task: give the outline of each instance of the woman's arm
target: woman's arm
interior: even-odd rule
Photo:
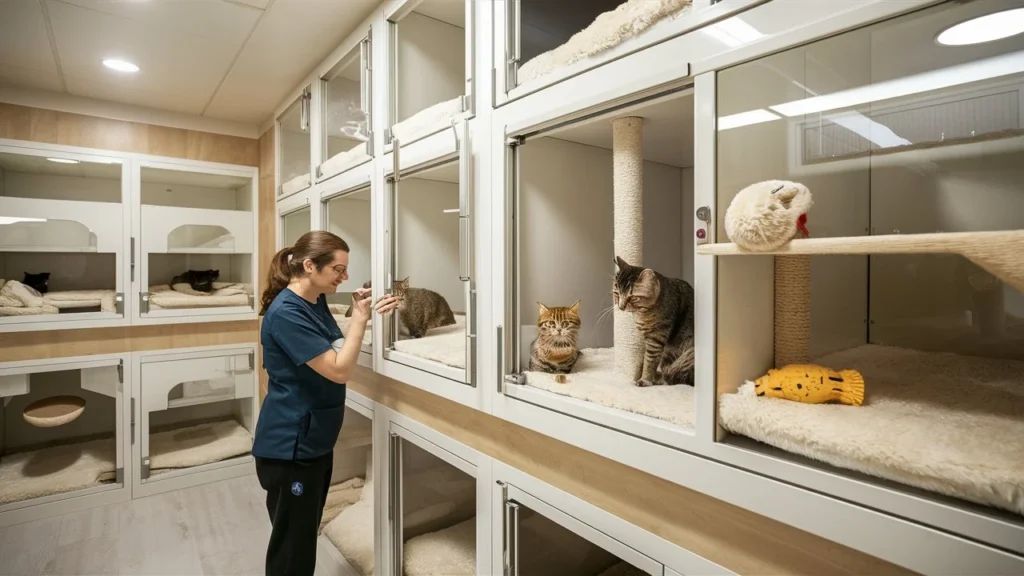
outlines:
[[[347,383],[357,364],[366,327],[369,317],[369,298],[367,297],[353,303],[354,310],[349,327],[349,332],[345,337],[345,341],[339,353],[332,348],[307,362],[308,366],[329,380],[341,384]],[[386,296],[379,299],[374,310],[381,315],[389,313],[397,306],[397,299],[392,296]]]

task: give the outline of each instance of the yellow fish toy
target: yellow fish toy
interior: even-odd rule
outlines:
[[[767,374],[755,380],[755,395],[813,404],[833,402],[855,406],[862,406],[864,399],[864,378],[857,370],[844,370],[837,372],[826,367],[810,364],[791,364],[782,368],[769,370]]]

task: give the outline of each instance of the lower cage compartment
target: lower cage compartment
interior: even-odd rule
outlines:
[[[0,458],[0,505],[78,491],[116,482],[116,446],[114,438],[104,438],[8,454]]]
[[[154,431],[150,437],[150,471],[153,476],[179,469],[190,468],[223,461],[250,454],[252,445],[252,434],[234,419],[181,426],[163,427]]]
[[[836,370],[856,369],[865,379],[865,401],[861,407],[826,404],[815,405],[755,396],[753,383],[749,381],[736,392],[719,396],[719,422],[726,430],[801,456],[888,480],[1024,515],[1024,361],[966,356],[868,344],[825,355],[815,362]]]
[[[405,541],[403,551],[403,575],[408,576],[471,576],[476,574],[476,518],[474,517],[449,527],[417,536]]]

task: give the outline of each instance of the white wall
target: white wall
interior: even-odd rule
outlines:
[[[249,186],[244,186],[237,190],[224,188],[213,188],[175,184],[156,183],[143,181],[141,185],[141,193],[142,203],[148,205],[234,210],[251,210],[250,190]]]
[[[327,203],[328,223],[328,230],[344,239],[350,247],[349,264],[348,271],[351,279],[339,287],[339,292],[349,293],[371,280],[371,204],[369,200],[343,197],[334,199]]]
[[[283,216],[282,228],[282,246],[293,246],[301,236],[311,230],[311,212],[309,206]]]
[[[550,306],[567,306],[580,299],[581,328],[579,344],[583,347],[603,347],[612,345],[612,319],[610,315],[598,325],[597,316],[612,305],[611,292],[614,272],[612,155],[610,150],[549,138],[528,141],[520,150],[520,267],[522,339],[527,343],[534,337],[538,301]],[[692,222],[681,216],[684,210],[683,189],[684,170],[647,161],[644,166],[644,265],[672,278],[692,278],[692,268],[684,272],[684,249],[691,249]]]
[[[445,297],[454,312],[465,312],[466,308],[463,283],[458,278],[459,249],[458,213],[443,213],[442,210],[459,208],[459,184],[410,178],[400,180],[397,207],[397,223],[395,232],[397,236],[397,280],[409,277],[411,286],[431,289]]]
[[[11,171],[7,171],[5,178],[0,179],[0,195],[28,198],[120,203],[122,199],[122,188],[120,179],[108,179],[32,174]]]
[[[465,93],[465,29],[413,12],[398,22],[398,64],[397,119],[397,123],[430,106],[456,97]]]

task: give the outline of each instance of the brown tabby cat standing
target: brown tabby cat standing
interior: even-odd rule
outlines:
[[[454,315],[448,303],[443,296],[436,292],[425,288],[415,288],[409,286],[409,277],[402,280],[393,282],[393,294],[398,300],[399,319],[404,332],[413,338],[420,338],[426,334],[427,330],[452,325],[456,323]]]
[[[566,374],[570,372],[580,357],[577,340],[580,324],[579,309],[580,301],[578,300],[569,307],[548,307],[538,301],[538,337],[531,343],[530,370],[547,373]]]
[[[614,303],[619,309],[632,313],[638,330],[645,339],[645,352],[641,379],[634,383],[638,386],[685,384],[694,385],[694,294],[692,286],[684,280],[665,277],[654,270],[633,266],[616,256],[617,268],[613,290]]]

